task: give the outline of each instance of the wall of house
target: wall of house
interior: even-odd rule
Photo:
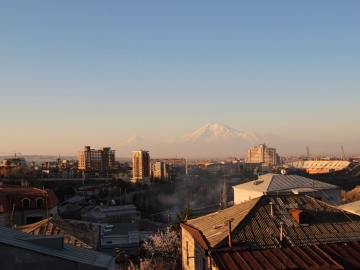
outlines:
[[[93,266],[71,261],[41,253],[17,247],[0,243],[0,269],[13,270],[49,270],[47,269],[56,270],[94,270],[105,269],[99,267]]]
[[[334,206],[338,206],[341,205],[341,190],[339,189],[335,189],[333,190],[326,190],[314,192],[302,193],[315,198],[320,199],[321,197],[321,201]]]
[[[182,237],[181,241],[182,249],[182,266],[183,270],[191,270],[195,269],[195,260],[192,258],[187,258],[195,256],[195,241],[191,234],[186,231],[186,230],[182,228],[182,233],[181,237]]]
[[[182,269],[185,270],[196,270],[211,269],[210,260],[211,259],[207,256],[205,251],[203,247],[198,243],[196,241],[192,236],[190,233],[189,233],[184,229],[182,229],[182,237],[181,241],[182,255]]]
[[[47,214],[54,216],[52,217],[57,217],[57,207],[53,207],[47,211],[46,209],[33,209],[25,210],[24,212],[20,211],[18,211],[14,212],[13,219],[13,224],[15,224],[19,226],[28,224],[28,221],[34,218],[42,218],[41,220],[47,218]],[[39,221],[41,221],[40,220],[36,220]]]
[[[243,189],[235,188],[234,189],[234,204],[239,204],[243,202],[247,201],[251,199],[259,197],[263,195],[263,192],[259,191],[252,191]],[[255,188],[256,188],[255,184],[254,187]]]

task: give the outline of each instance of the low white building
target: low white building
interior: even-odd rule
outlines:
[[[341,204],[341,188],[337,186],[326,183],[308,178],[296,175],[265,174],[260,176],[258,180],[256,180],[235,186],[233,186],[234,192],[234,203],[238,204],[245,201],[265,195],[274,195],[279,194],[279,195],[302,194],[310,196],[327,203],[336,206]]]

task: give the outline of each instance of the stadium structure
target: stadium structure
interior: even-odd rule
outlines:
[[[290,168],[304,170],[309,174],[325,174],[339,172],[346,171],[351,169],[351,162],[343,160],[312,160],[310,161],[300,161],[292,162],[288,164]]]

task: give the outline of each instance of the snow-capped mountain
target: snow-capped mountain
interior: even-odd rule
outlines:
[[[249,132],[240,132],[226,125],[222,125],[217,123],[209,123],[204,126],[198,130],[189,135],[181,137],[178,141],[183,142],[203,142],[208,143],[229,142],[243,140],[249,142],[257,142],[280,139],[275,136],[266,134],[261,134]]]

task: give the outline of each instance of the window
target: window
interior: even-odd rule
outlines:
[[[44,205],[44,199],[40,197],[35,200],[36,204],[37,209],[38,208],[42,208]]]
[[[24,198],[20,201],[22,201],[22,207],[25,208],[29,208],[30,206],[30,201],[32,201],[28,198]]]

